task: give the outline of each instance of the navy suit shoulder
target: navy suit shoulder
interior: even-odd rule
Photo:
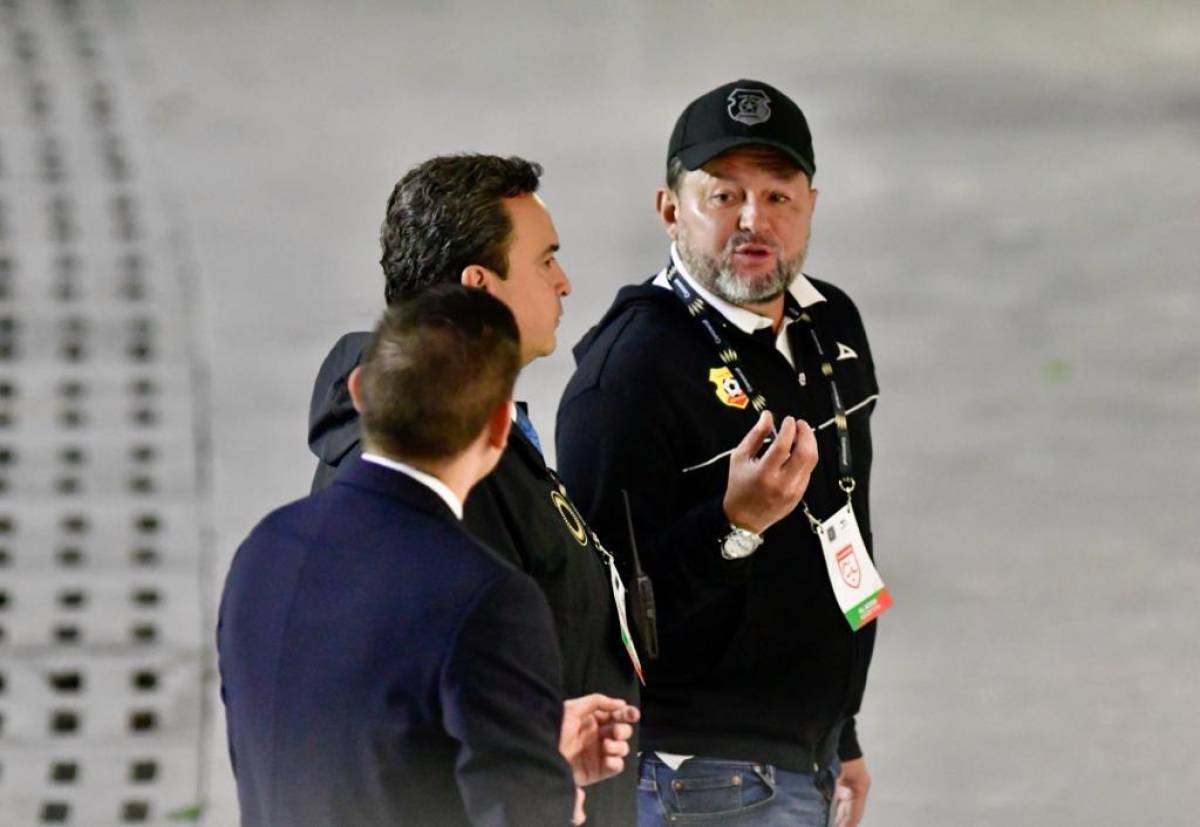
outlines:
[[[560,670],[549,611],[534,582],[470,538],[434,493],[403,474],[357,459],[329,489],[275,511],[260,523],[237,552],[223,595],[218,640],[230,745],[245,825],[357,823],[502,824],[566,822],[574,803],[570,770],[556,750],[561,714]]]

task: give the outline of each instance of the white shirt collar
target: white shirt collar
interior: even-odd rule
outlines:
[[[676,245],[672,243],[670,253],[676,268],[692,288],[698,292],[704,299],[730,322],[747,334],[751,334],[757,330],[772,326],[771,319],[732,304],[714,295],[694,278],[688,271],[677,252]],[[789,291],[802,308],[825,301],[824,297],[808,279],[804,274],[799,274],[794,280]],[[663,271],[653,280],[655,285],[671,289]]]
[[[460,521],[463,516],[463,507],[462,502],[452,490],[442,481],[436,477],[421,471],[407,464],[373,453],[362,453],[362,459],[404,474],[427,487],[440,497]]]

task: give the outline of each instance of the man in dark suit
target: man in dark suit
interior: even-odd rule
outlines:
[[[508,442],[513,384],[519,367],[519,336],[511,311],[482,291],[446,285],[392,307],[377,327],[349,387],[361,414],[365,450],[329,489],[279,509],[264,519],[239,549],[226,582],[218,630],[222,687],[243,825],[550,825],[582,820],[582,787],[621,770],[637,710],[598,694],[562,705],[559,657],[551,615],[535,582],[476,542],[460,527],[463,500],[472,486],[492,470]]]

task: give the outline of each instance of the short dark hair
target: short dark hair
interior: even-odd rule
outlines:
[[[483,266],[506,278],[508,249],[512,233],[511,217],[501,200],[537,192],[542,166],[521,158],[476,154],[437,156],[409,170],[395,186],[388,201],[385,221],[381,227],[382,265],[386,280],[385,297],[389,305],[405,295],[441,281],[457,280],[463,269],[472,264]]]
[[[461,453],[481,434],[488,417],[511,395],[520,365],[519,333],[512,313],[502,302],[482,290],[443,283],[407,296],[390,306],[377,325],[362,357],[360,381],[362,428],[366,445],[398,459],[447,460]]]
[[[669,158],[666,171],[666,185],[671,192],[678,194],[679,190],[679,184],[683,176],[687,171],[678,155],[674,155]]]

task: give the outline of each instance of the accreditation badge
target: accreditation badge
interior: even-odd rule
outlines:
[[[818,532],[829,576],[838,604],[852,629],[856,631],[872,621],[892,605],[892,598],[882,581],[868,553],[850,503],[848,503],[828,519],[820,523]]]

